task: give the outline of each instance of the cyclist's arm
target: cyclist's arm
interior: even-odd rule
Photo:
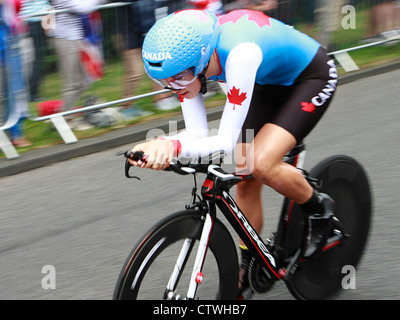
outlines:
[[[184,140],[185,139],[197,139],[207,137],[208,133],[208,127],[206,111],[204,104],[204,99],[202,94],[198,94],[195,98],[191,99],[181,99],[181,107],[184,120],[185,124],[185,130],[178,134],[174,136],[170,137],[170,139]]]
[[[180,97],[182,113],[184,118],[185,126],[185,130],[177,134],[170,132],[170,136],[165,136],[159,139],[172,141],[173,145],[174,151],[173,153],[175,157],[179,156],[181,152],[181,141],[186,140],[194,140],[202,138],[207,137],[208,133],[208,128],[207,117],[204,103],[204,99],[202,94],[198,94],[195,98],[191,99],[184,99]]]
[[[247,115],[251,100],[255,82],[256,75],[263,58],[261,50],[255,43],[243,43],[234,48],[229,54],[227,59],[225,71],[228,88],[228,95],[218,131],[216,136],[193,139],[183,136],[179,137],[178,143],[181,157],[204,157],[216,151],[224,151],[229,154],[233,151]],[[200,119],[195,115],[195,111],[183,102],[182,106],[184,114],[185,123],[195,127],[192,122],[196,122]]]

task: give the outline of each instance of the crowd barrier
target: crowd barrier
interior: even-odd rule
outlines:
[[[368,10],[372,5],[370,0],[341,0],[337,1],[323,0],[310,1],[316,5],[312,10],[316,18],[312,20],[319,26],[313,30],[318,30],[318,38],[327,48],[336,48],[344,45],[331,45],[330,39],[334,39],[334,31],[339,28],[346,29],[358,28],[355,24],[360,22],[350,20],[358,18],[354,14],[353,9],[360,8],[361,14],[365,16],[365,10]],[[84,107],[68,111],[60,112],[45,116],[37,116],[31,117],[31,121],[41,121],[50,120],[66,144],[74,143],[78,140],[65,119],[65,117],[73,114],[78,113],[102,109],[128,102],[133,101],[168,92],[168,90],[159,90],[126,98]],[[349,53],[353,51],[362,49],[367,47],[381,45],[394,41],[400,40],[399,34],[395,34],[382,40],[376,41],[361,45],[355,45],[336,50],[331,50],[331,53],[347,73],[358,69],[358,67],[352,59]],[[304,27],[308,20],[302,21],[302,16],[296,16],[294,2],[301,2],[301,0],[288,1],[277,1],[280,7],[277,7],[270,12],[271,16],[275,15],[288,23],[294,22],[295,27],[297,20],[299,25]],[[12,127],[18,119],[19,115],[15,112],[11,112],[5,124],[0,127],[0,147],[8,160],[19,156],[9,139],[5,131]],[[243,1],[234,1],[224,0],[226,11],[239,8],[243,6]],[[117,8],[128,4],[123,2],[101,5],[98,10],[113,10]],[[46,17],[64,12],[66,10],[52,10],[29,15],[29,17],[38,16]],[[357,39],[350,39],[346,38],[346,44],[357,44],[361,40],[359,36]],[[185,1],[180,1],[182,8]],[[51,19],[47,23],[51,23]]]

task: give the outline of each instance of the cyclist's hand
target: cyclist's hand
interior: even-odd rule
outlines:
[[[132,150],[132,152],[141,151],[144,153],[143,160],[136,161],[128,159],[129,163],[134,166],[138,166],[142,168],[150,168],[156,170],[163,170],[167,168],[170,164],[173,158],[174,151],[172,142],[168,140],[157,139],[152,141],[146,142],[135,146]]]

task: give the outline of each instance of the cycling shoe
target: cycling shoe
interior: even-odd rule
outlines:
[[[304,258],[308,258],[312,257],[321,253],[324,246],[328,238],[332,223],[334,207],[334,202],[327,194],[320,193],[319,195],[324,208],[324,212],[322,213],[306,214],[306,229],[307,231],[304,251],[303,256]]]

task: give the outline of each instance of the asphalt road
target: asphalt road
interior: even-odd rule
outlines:
[[[0,299],[110,299],[121,267],[132,247],[149,227],[167,214],[180,210],[189,201],[192,179],[165,172],[139,171],[142,181],[125,179],[123,173],[123,159],[115,156],[115,152],[133,146],[127,145],[0,179]],[[306,141],[308,150],[306,164],[308,169],[327,156],[340,153],[352,155],[362,163],[368,172],[373,189],[374,203],[374,216],[369,245],[356,275],[356,289],[344,291],[338,299],[400,299],[400,269],[399,246],[400,214],[398,205],[400,172],[398,158],[400,151],[400,106],[398,97],[400,69],[340,86],[334,101],[326,115]],[[264,197],[270,201],[265,213],[266,237],[274,229],[281,201],[279,197],[267,189]],[[282,282],[270,293],[255,297],[259,299],[293,299]],[[42,267],[52,265],[55,271],[55,289],[44,289],[47,273]]]

